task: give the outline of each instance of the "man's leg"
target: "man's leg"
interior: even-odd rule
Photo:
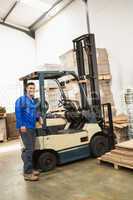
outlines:
[[[36,133],[35,129],[32,129],[30,130],[32,134],[32,138],[33,150],[34,152],[35,148],[36,137]],[[32,158],[32,162],[33,174],[37,176],[41,175],[40,174],[39,170],[36,168],[35,163],[33,163],[33,156]],[[33,155],[33,154],[32,153],[32,155]]]
[[[33,166],[32,159],[34,149],[35,141],[35,131],[31,129],[27,129],[27,132],[25,133],[21,133],[21,137],[25,148],[23,149],[22,154],[22,159],[24,163],[24,175],[32,175],[33,170]]]

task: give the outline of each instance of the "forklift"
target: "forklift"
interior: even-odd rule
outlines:
[[[25,93],[26,84],[30,81],[37,81],[39,86],[39,97],[37,100],[38,107],[37,109],[40,114],[42,118],[42,123],[36,127],[36,143],[34,152],[33,157],[34,167],[40,169],[45,172],[54,169],[58,165],[59,165],[90,157],[98,157],[109,151],[114,148],[115,142],[115,136],[113,130],[113,126],[111,104],[109,103],[101,105],[100,91],[99,89],[98,74],[95,42],[95,38],[94,34],[88,33],[77,38],[73,40],[73,49],[75,53],[76,57],[77,65],[77,73],[74,71],[37,71],[23,77],[19,79],[23,81],[24,93]],[[49,103],[46,98],[46,83],[49,79],[49,81],[54,81],[58,88],[60,92],[58,106],[63,108],[63,117],[55,113],[50,113],[49,108]],[[75,101],[68,98],[64,91],[66,80],[68,81],[70,79],[75,80],[78,86],[80,99]],[[85,60],[87,60],[87,66],[85,61]],[[108,126],[106,122],[106,121],[108,121]]]
[[[96,57],[96,50],[94,40],[94,34],[87,34],[75,39],[73,42],[74,46],[74,50],[76,54],[78,71],[78,75],[73,71],[37,71],[19,79],[23,82],[25,92],[26,85],[28,81],[38,81],[39,85],[39,91],[38,110],[43,120],[42,124],[36,128],[36,142],[34,154],[34,166],[44,171],[48,171],[54,169],[58,165],[93,156],[94,157],[98,157],[111,150],[114,146],[115,136],[114,138],[113,127],[111,105],[110,103],[105,104],[101,105],[98,79],[98,75]],[[47,102],[45,91],[45,82],[49,80],[53,80],[59,89],[60,95],[58,106],[63,107],[64,113],[64,117],[62,117],[56,113],[49,113],[49,102]],[[75,80],[79,88],[80,102],[71,100],[66,95],[64,91],[66,78],[67,80],[71,79]],[[89,73],[86,74],[86,70],[84,62],[84,53],[87,57],[88,61],[88,69]],[[88,80],[89,82],[90,92],[91,98],[91,102],[87,99],[88,93]],[[106,125],[106,121],[108,121],[108,126]]]

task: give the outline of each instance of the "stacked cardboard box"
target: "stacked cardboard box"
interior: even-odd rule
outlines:
[[[118,125],[114,125],[114,132],[116,136],[117,143],[123,142],[127,140],[128,140],[128,126],[127,125],[123,125],[123,127],[118,127]]]
[[[124,114],[120,114],[118,115],[113,117],[113,121],[114,133],[115,134],[117,143],[120,143],[125,141],[128,140],[128,117]],[[108,121],[107,119],[106,123],[107,127],[109,125]]]
[[[116,110],[115,109],[113,97],[111,89],[111,76],[109,63],[108,54],[105,48],[98,48],[97,51],[97,55],[98,73],[99,83],[101,98],[101,102],[102,104],[107,103],[111,103],[112,105],[113,112],[114,116],[116,114]],[[77,72],[77,68],[75,52],[72,50],[71,50],[60,56],[60,60],[63,67],[62,66],[62,70],[71,70]],[[85,55],[85,66],[87,72],[87,60]]]
[[[97,57],[98,71],[100,75],[106,74],[110,74],[110,69],[108,57],[108,54],[105,48],[98,48],[97,51]],[[67,51],[65,54],[64,54],[59,57],[61,64],[64,68],[66,70],[73,70],[77,72],[77,68],[76,57],[75,52],[72,50]],[[84,59],[85,57],[85,66],[87,66],[87,59],[85,55]]]
[[[0,106],[0,142],[3,142],[7,140],[6,124],[6,111],[5,107]]]
[[[128,117],[124,114],[120,114],[114,117],[113,118],[113,122],[114,132],[116,137],[117,143],[120,143],[124,141],[128,140]],[[106,121],[107,126],[108,125],[108,121]]]
[[[116,136],[118,144],[119,143],[120,143],[124,141],[128,140],[128,117],[124,114],[120,114],[118,115],[113,118],[114,132]]]
[[[0,120],[0,142],[3,142],[7,141],[7,137],[6,126],[6,118],[5,117],[1,117]]]
[[[38,70],[43,71],[62,71],[62,66],[58,64],[56,64],[52,63],[54,64],[50,63],[49,64],[47,63],[45,64],[44,64],[40,66],[38,66]],[[49,88],[53,88],[57,87],[57,85],[55,81],[54,80],[50,80],[46,81],[45,79],[45,87]]]
[[[17,131],[16,128],[16,120],[15,113],[8,113],[6,118],[7,122],[7,138],[10,139],[14,139],[19,137],[17,136],[19,136]]]

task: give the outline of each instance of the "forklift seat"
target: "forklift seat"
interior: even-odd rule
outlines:
[[[87,132],[85,130],[81,130],[69,129],[63,129],[65,130],[60,130],[55,134],[74,134],[75,133],[76,134],[82,132]]]

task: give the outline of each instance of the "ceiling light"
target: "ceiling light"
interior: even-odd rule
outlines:
[[[45,10],[49,9],[49,4],[47,3],[45,3],[39,0],[18,0],[18,2],[23,3],[33,8],[42,10],[43,11],[47,11]]]

